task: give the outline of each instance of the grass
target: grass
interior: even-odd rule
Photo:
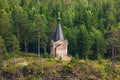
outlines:
[[[2,56],[2,61],[0,71],[0,79],[4,79],[21,80],[27,80],[25,79],[34,80],[39,80],[50,77],[53,78],[60,76],[69,76],[73,77],[73,78],[77,76],[80,80],[120,80],[120,61],[117,61],[115,67],[116,65],[116,71],[114,71],[111,65],[111,61],[109,60],[90,60],[85,60],[81,59],[77,60],[74,59],[73,61],[64,61],[58,60],[51,58],[38,58],[36,54],[32,54],[30,53],[28,54],[19,54],[12,56],[10,56],[14,54],[6,54]],[[70,77],[66,77],[67,80],[68,79]],[[23,65],[26,64],[28,65]]]

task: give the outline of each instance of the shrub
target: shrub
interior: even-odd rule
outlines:
[[[79,60],[79,56],[78,53],[76,53],[75,58],[77,60]]]
[[[33,75],[29,74],[27,77],[28,80],[39,80]]]
[[[9,59],[14,57],[16,55],[12,53],[6,53],[3,55],[3,59]]]
[[[100,53],[99,52],[97,57],[98,59],[98,63],[101,64],[102,64],[102,58]]]
[[[26,56],[29,57],[39,57],[34,53],[27,53]],[[23,56],[25,56],[24,53]]]
[[[19,78],[15,79],[17,80],[25,80],[25,78],[23,77]]]
[[[29,75],[31,71],[30,72],[30,68],[31,70],[30,65],[26,66],[24,66],[22,70],[23,75],[25,76]]]
[[[61,57],[59,60],[56,60],[57,63],[62,63]]]
[[[43,56],[43,58],[51,58],[51,54],[47,53],[44,53]]]
[[[105,80],[105,75],[106,73],[104,68],[100,68],[99,70],[100,74],[100,78],[103,80]]]
[[[69,62],[72,63],[77,63],[79,61],[74,58],[76,57],[72,57],[71,61]]]
[[[62,72],[61,70],[63,77],[65,75],[66,76],[72,74],[73,67],[70,65],[65,65],[62,70]]]

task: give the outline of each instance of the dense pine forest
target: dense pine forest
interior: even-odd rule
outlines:
[[[119,55],[120,47],[120,0],[0,0],[0,54],[7,53],[11,54],[13,53],[17,53],[20,51],[26,53],[37,53],[38,51],[38,36],[40,39],[40,53],[42,54],[46,53],[50,53],[50,42],[54,35],[57,24],[58,11],[59,13],[60,11],[62,20],[61,22],[64,35],[65,39],[67,39],[69,43],[68,50],[69,55],[75,56],[77,53],[81,59],[82,58],[97,59],[98,54],[104,58],[111,58],[112,53],[119,59],[120,53]]]
[[[120,0],[0,0],[0,80],[120,80]],[[60,12],[62,28],[65,40],[68,40],[69,45],[68,46],[68,53],[71,59],[68,61],[64,61],[60,59],[57,60],[51,57],[50,52],[50,43],[54,36],[58,21],[58,12]],[[40,56],[36,55],[40,53]]]

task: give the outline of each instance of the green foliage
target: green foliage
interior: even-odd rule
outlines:
[[[98,58],[98,63],[101,64],[102,64],[102,57],[100,53],[99,52],[97,56]]]
[[[71,28],[64,27],[63,29],[65,34],[65,36],[68,40],[69,44],[68,49],[68,53],[69,53],[74,56],[76,55],[74,54],[77,50],[77,36],[74,36],[78,34],[78,28],[77,27],[73,28],[69,27]]]
[[[106,53],[107,42],[105,40],[102,32],[98,30],[93,27],[92,28],[92,29],[90,33],[90,34],[92,41],[92,47],[91,47],[93,51],[91,52],[94,54],[91,54],[91,58],[94,59],[96,59],[98,55],[97,54],[97,53],[101,53],[102,56],[105,52]]]
[[[72,71],[73,67],[70,65],[65,65],[62,70],[61,73],[62,71],[62,75],[66,76],[72,73]]]
[[[6,38],[7,42],[6,40],[7,51],[11,52],[15,52],[14,53],[19,51],[20,50],[19,46],[19,42],[15,36],[16,35],[12,35]]]
[[[102,80],[105,80],[105,70],[106,69],[102,68],[98,71],[100,71],[100,76]]]
[[[5,53],[6,49],[4,43],[4,41],[1,37],[0,35],[0,54],[1,54]]]
[[[0,0],[0,9],[5,9],[7,12],[9,9],[8,1],[6,0]]]
[[[50,78],[52,79],[56,79],[57,78],[62,79],[64,78],[66,80],[72,79],[89,80],[99,79],[106,80],[111,80],[109,79],[118,80],[120,79],[119,73],[120,75],[120,68],[119,70],[120,64],[119,60],[116,65],[116,71],[114,71],[113,67],[111,65],[111,61],[109,60],[102,60],[102,64],[99,64],[98,61],[87,60],[89,61],[86,64],[85,60],[77,60],[77,64],[76,62],[71,63],[64,61],[61,63],[56,63],[58,62],[54,59],[45,59],[43,58],[41,63],[41,59],[40,59],[36,57],[32,57],[24,56],[25,57],[19,55],[18,59],[16,56],[16,62],[14,62],[14,58],[7,59],[1,62],[2,63],[0,69],[0,78],[5,79],[21,80],[22,79],[37,80],[41,80],[46,79],[46,80]],[[25,62],[28,64],[26,65],[21,65],[21,63],[23,63]],[[42,72],[43,70],[43,74]],[[37,54],[36,55],[37,57]]]
[[[16,55],[12,53],[5,53],[2,58],[5,59],[9,59],[14,57]]]
[[[62,62],[62,57],[59,57],[58,60],[55,61],[58,63],[62,63],[63,61]]]
[[[78,41],[77,39],[78,44],[77,42],[78,50],[77,49],[78,52],[80,57],[83,58],[87,58],[88,56],[91,52],[90,51],[91,43],[91,39],[89,34],[85,26],[83,25],[79,27],[81,28],[80,29],[78,35]]]
[[[76,53],[74,57],[73,56],[70,62],[71,63],[78,63],[79,59],[80,59],[78,53]]]
[[[51,58],[51,54],[49,53],[44,53],[43,56],[43,58]]]
[[[97,59],[97,53],[101,53],[102,57],[110,57],[111,45],[112,44],[108,41],[112,41],[111,38],[112,38],[110,34],[108,33],[112,31],[116,32],[120,32],[118,28],[120,21],[120,4],[119,6],[120,1],[118,0],[114,1],[114,0],[74,0],[52,0],[54,1],[48,0],[35,0],[34,2],[31,0],[0,0],[0,35],[4,42],[5,47],[7,52],[16,52],[20,50],[26,52],[32,52],[36,53],[38,50],[37,46],[40,45],[40,52],[43,53],[50,53],[50,47],[49,43],[51,39],[53,39],[56,26],[57,26],[57,13],[61,11],[61,17],[62,21],[61,21],[63,32],[64,30],[64,35],[65,39],[67,39],[69,43],[68,49],[68,53],[73,56],[75,56],[74,52],[75,53],[79,53],[79,58],[84,58]],[[119,41],[114,41],[117,45],[116,50],[117,53],[119,53]],[[36,44],[38,43],[38,32],[40,32],[40,44]],[[119,40],[120,36],[118,36],[117,40]],[[119,31],[114,31],[114,29],[118,30]],[[110,36],[108,39],[108,35]]]
[[[75,58],[77,60],[79,60],[79,56],[78,53],[76,53]]]
[[[22,56],[33,57],[39,57],[34,53],[29,53],[25,54],[21,53]]]

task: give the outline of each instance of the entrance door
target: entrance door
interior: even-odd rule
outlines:
[[[59,50],[59,56],[64,56],[64,51],[63,50]]]

